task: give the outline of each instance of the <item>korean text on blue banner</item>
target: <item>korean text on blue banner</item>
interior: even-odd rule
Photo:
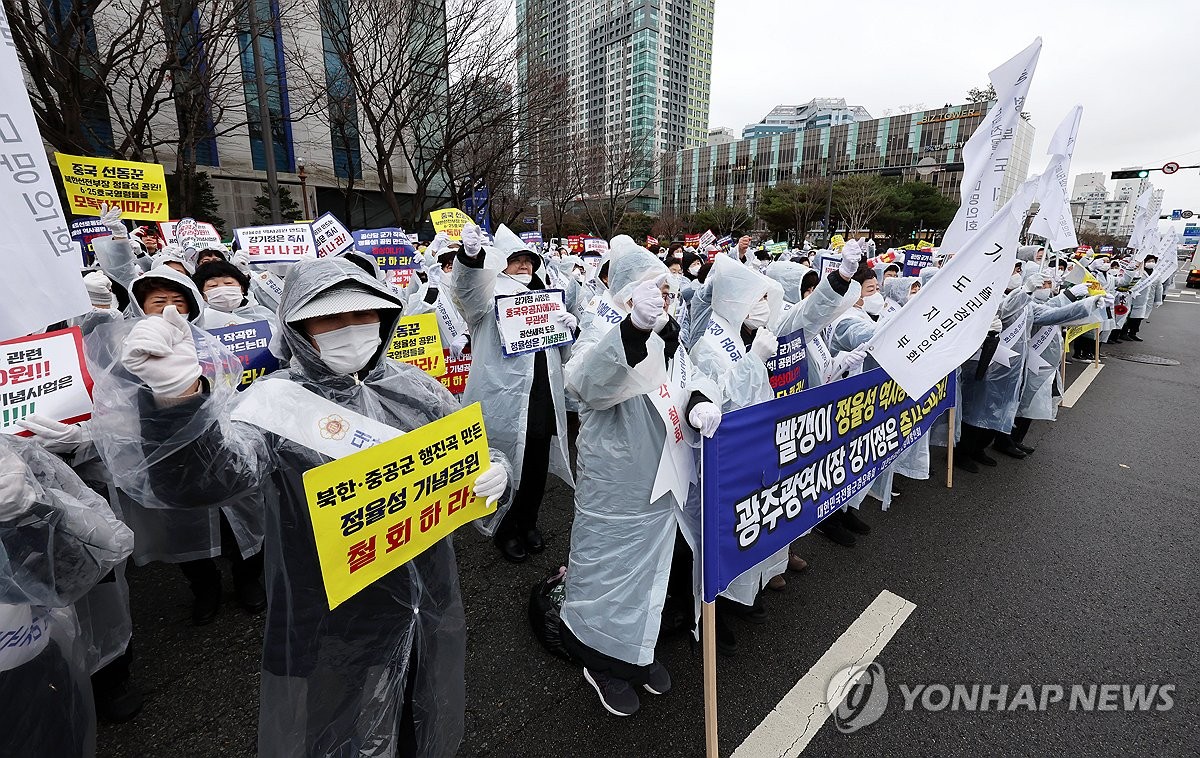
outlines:
[[[921,270],[933,264],[933,251],[930,249],[921,249],[923,250],[905,251],[904,276],[908,277],[918,276]]]
[[[269,345],[272,334],[269,323],[263,320],[253,322],[208,330],[242,361],[243,373],[237,389],[243,390],[256,380],[280,368],[279,360],[269,351]]]
[[[705,601],[710,602],[736,578],[802,535],[865,489],[909,447],[927,433],[937,418],[954,405],[956,391],[953,375],[943,379],[920,398],[911,398],[880,368],[863,374],[725,414],[715,436],[703,443],[703,591]]]
[[[772,389],[776,398],[801,392],[807,383],[808,368],[805,339],[803,330],[797,330],[778,339],[778,349],[775,356],[766,362]]]
[[[354,249],[361,253],[373,255],[380,270],[385,271],[388,283],[400,286],[406,286],[414,269],[418,268],[417,252],[404,230],[399,228],[380,228],[363,230],[353,232]]]

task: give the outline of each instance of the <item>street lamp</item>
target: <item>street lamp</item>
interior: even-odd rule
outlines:
[[[307,172],[306,174],[305,162],[303,158],[297,158],[297,175],[299,179],[301,188],[304,219],[311,219],[306,184]]]

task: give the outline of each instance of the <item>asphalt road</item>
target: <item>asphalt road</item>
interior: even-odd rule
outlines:
[[[943,452],[935,448],[932,479],[908,483],[890,511],[863,510],[874,531],[849,550],[812,536],[801,543],[812,568],[766,599],[770,619],[765,626],[737,625],[740,653],[718,664],[721,755],[729,755],[883,589],[917,605],[878,658],[886,671],[892,704],[878,721],[852,734],[841,734],[828,719],[804,752],[819,755],[1195,755],[1200,753],[1198,572],[1196,406],[1200,393],[1200,298],[1185,290],[1156,311],[1142,331],[1145,343],[1104,348],[1104,368],[1079,403],[1054,422],[1036,422],[1027,439],[1038,451],[1024,462],[1006,459],[979,474],[956,472],[954,490],[945,489]],[[467,669],[467,729],[461,756],[696,756],[704,753],[700,650],[679,636],[660,641],[659,655],[674,677],[674,690],[662,699],[643,695],[641,712],[628,720],[607,716],[577,669],[543,652],[530,633],[525,610],[531,585],[566,560],[571,509],[570,491],[553,487],[542,510],[548,551],[521,567],[503,562],[489,543],[467,529],[457,541],[469,630]],[[100,726],[100,756],[241,756],[254,754],[261,622],[228,604],[217,622],[199,630],[188,625],[190,594],[177,570],[162,565],[130,570],[134,609],[137,682],[150,692],[144,712],[130,724]],[[1174,706],[1166,712],[983,712],[903,710],[898,683],[1085,684],[1175,684]],[[1146,365],[1116,358],[1142,352],[1181,361],[1179,366]]]

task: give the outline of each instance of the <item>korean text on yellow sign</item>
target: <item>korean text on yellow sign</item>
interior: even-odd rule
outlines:
[[[163,166],[156,164],[66,155],[56,152],[55,157],[60,170],[72,214],[84,216],[99,216],[102,203],[121,207],[125,218],[155,221],[170,221]]]
[[[446,232],[450,239],[460,241],[462,230],[465,224],[474,223],[473,219],[463,211],[454,208],[431,211],[430,216],[436,232]]]
[[[1100,329],[1102,325],[1098,322],[1094,323],[1067,327],[1064,343],[1064,347],[1069,347],[1075,339],[1083,335]]]
[[[441,341],[436,312],[401,318],[394,332],[387,352],[389,358],[414,365],[435,378],[441,377],[446,372],[443,347]]]
[[[488,445],[479,402],[455,413],[392,440],[304,472],[303,479],[328,604],[331,610],[400,566],[408,562],[463,525],[495,511],[471,492],[478,474],[489,467]]]

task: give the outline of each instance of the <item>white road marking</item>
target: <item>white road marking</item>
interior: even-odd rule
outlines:
[[[801,753],[831,714],[827,697],[827,685],[834,674],[850,665],[867,665],[878,655],[915,608],[915,604],[884,589],[875,599],[788,693],[733,753],[733,758],[793,758]]]
[[[1066,408],[1071,408],[1082,396],[1090,384],[1104,367],[1104,364],[1097,365],[1090,362],[1083,372],[1071,385],[1065,392],[1061,403],[1061,407]]]

